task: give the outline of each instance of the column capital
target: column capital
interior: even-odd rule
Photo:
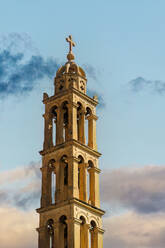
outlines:
[[[101,171],[99,168],[95,167],[91,167],[87,170],[90,172],[95,172],[99,174]]]
[[[88,116],[85,118],[88,120],[98,120],[98,117],[96,115],[92,114]]]

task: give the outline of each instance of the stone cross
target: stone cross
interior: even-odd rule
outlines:
[[[75,42],[73,42],[72,37],[70,34],[68,38],[66,38],[66,40],[69,44],[69,53],[72,53],[72,47],[75,47],[76,43],[75,45]]]

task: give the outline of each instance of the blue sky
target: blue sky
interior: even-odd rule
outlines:
[[[165,17],[165,2],[161,0],[112,0],[79,1],[27,0],[0,0],[1,4],[0,15],[1,30],[0,37],[0,59],[4,51],[9,51],[12,56],[22,54],[23,58],[19,60],[17,65],[7,61],[3,69],[10,67],[4,76],[0,75],[0,79],[6,82],[14,75],[25,72],[17,85],[21,85],[22,81],[32,88],[27,91],[23,90],[20,94],[16,90],[11,94],[7,92],[0,93],[0,148],[1,152],[0,167],[2,174],[6,171],[13,171],[17,168],[23,168],[32,163],[38,164],[41,160],[38,151],[42,149],[43,137],[43,120],[42,115],[44,111],[42,103],[42,96],[43,92],[53,93],[53,77],[55,76],[56,66],[65,63],[68,46],[64,38],[71,33],[77,45],[74,49],[77,64],[88,69],[88,88],[97,92],[102,98],[105,105],[97,110],[99,118],[97,128],[99,150],[103,155],[100,161],[100,166],[103,171],[107,170],[110,178],[117,169],[119,177],[124,168],[128,173],[127,178],[131,173],[126,170],[139,170],[146,175],[144,171],[153,166],[151,170],[156,170],[160,167],[164,168],[165,124],[164,106],[165,102],[165,76],[164,72],[165,56],[165,33],[164,29]],[[31,79],[28,73],[32,60],[38,72],[42,67],[43,74]],[[138,211],[128,202],[125,207],[134,211],[132,215],[128,214],[136,223]],[[47,74],[44,65],[54,65]],[[116,199],[118,203],[115,209],[123,208],[123,203]],[[33,61],[34,57],[40,59],[40,67]],[[120,248],[120,244],[113,243],[114,247]],[[11,84],[15,87],[16,81],[11,80]],[[116,226],[117,220],[109,225]],[[136,247],[136,243],[132,243],[132,247]],[[144,248],[151,247],[151,243]]]

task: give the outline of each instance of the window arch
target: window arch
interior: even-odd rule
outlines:
[[[90,248],[97,248],[98,246],[98,234],[96,222],[93,220],[90,222],[90,241],[91,245],[90,243]]]
[[[89,242],[89,226],[86,222],[86,220],[84,216],[80,216],[81,223],[80,228],[80,248],[86,248],[90,247],[88,246]]]
[[[59,228],[59,235],[60,247],[63,248],[68,248],[68,232],[67,217],[64,215],[60,217],[59,222],[60,223]]]
[[[61,195],[60,193],[61,200],[66,200],[68,197],[68,176],[69,172],[68,157],[65,155],[63,155],[60,160],[60,189]]]
[[[61,114],[62,122],[62,128],[63,126],[62,130],[62,134],[63,142],[65,142],[69,139],[68,135],[69,135],[68,129],[70,128],[68,126],[69,122],[69,118],[68,113],[69,115],[68,108],[68,102],[66,101],[62,103],[61,107],[61,111],[62,115]]]
[[[52,107],[51,110],[50,115],[51,113],[52,122],[52,133],[53,145],[56,145],[57,143],[57,137],[58,139],[57,134],[57,106],[56,105]],[[50,126],[47,128],[51,128]]]
[[[54,204],[55,202],[55,197],[56,181],[56,174],[55,165],[55,161],[56,160],[52,159],[48,162],[48,181],[49,185],[48,189],[50,196],[50,204]]]
[[[54,223],[53,219],[49,219],[47,222],[47,227],[48,241],[48,248],[54,248]]]
[[[79,195],[79,199],[83,201],[87,201],[87,170],[85,162],[84,164],[84,159],[80,154],[78,157],[79,164],[78,162],[78,181]]]
[[[88,179],[88,196],[89,202],[88,200],[89,204],[90,204],[94,205],[95,201],[95,180],[94,173],[92,169],[93,167],[94,169],[94,165],[92,161],[90,159],[88,162],[88,177],[87,175]]]
[[[85,144],[85,115],[82,104],[79,102],[77,102],[77,107],[78,105],[77,110],[77,137],[78,141],[82,142],[81,143]]]

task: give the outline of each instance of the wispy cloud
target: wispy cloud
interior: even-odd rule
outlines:
[[[106,172],[102,174],[101,179],[102,184],[101,191],[102,200],[107,203],[111,206],[115,204],[131,209],[139,213],[146,214],[162,212],[165,212],[165,179],[164,181],[165,175],[165,167],[161,166],[146,166],[146,167],[135,169],[118,169],[110,171],[106,171]]]
[[[39,163],[31,163],[30,165],[12,170],[6,171],[1,173],[0,178],[1,189],[0,194],[0,202],[1,206],[7,204],[11,206],[16,206],[22,209],[28,209],[32,208],[38,204],[39,207],[39,205],[41,177],[40,170],[39,171],[40,166]]]
[[[37,81],[43,79],[44,77],[51,78],[55,75],[55,72],[59,66],[56,59],[52,58],[46,58],[46,59],[42,56],[38,54],[37,49],[34,48],[30,39],[27,35],[23,35],[14,33],[7,36],[3,36],[0,38],[3,42],[1,43],[0,52],[0,96],[5,97],[9,95],[15,95],[26,94],[33,90]]]
[[[139,92],[143,90],[149,90],[153,92],[155,92],[159,94],[164,94],[165,92],[165,81],[157,80],[147,80],[142,77],[138,77],[134,79],[129,82],[129,84],[131,88],[134,92]]]
[[[87,92],[88,96],[91,96],[89,97],[93,98],[93,96],[97,96],[98,97],[98,101],[99,103],[98,108],[102,109],[105,108],[106,105],[103,97],[99,92],[95,90],[87,89]]]

